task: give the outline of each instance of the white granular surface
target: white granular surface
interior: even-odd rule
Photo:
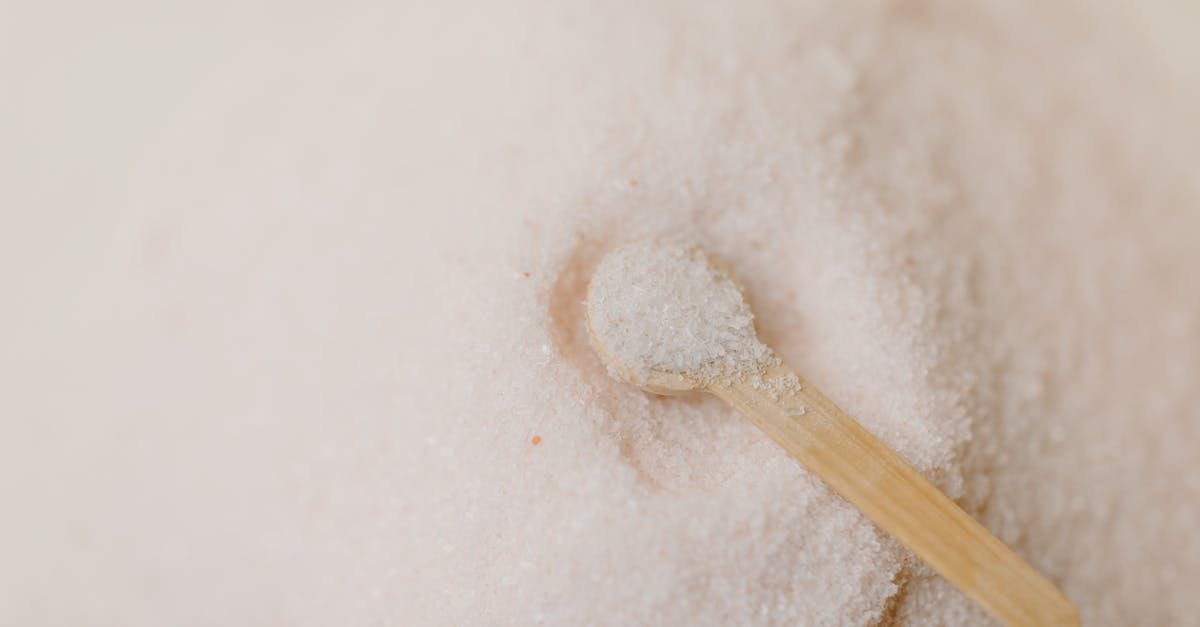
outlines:
[[[641,381],[651,372],[683,373],[700,382],[755,372],[774,361],[771,351],[757,339],[753,316],[738,285],[697,246],[679,241],[648,239],[623,245],[607,255],[597,268],[589,284],[587,312],[591,332],[621,367]]]
[[[426,2],[277,3],[272,0],[142,3],[119,0],[64,10],[56,3],[22,3],[1,42],[6,88],[1,199],[4,307],[0,307],[0,625],[345,625],[448,626],[987,625],[989,620],[727,406],[709,395],[657,398],[609,377],[589,345],[584,306],[587,283],[606,252],[641,237],[682,237],[713,253],[743,285],[763,342],[1067,592],[1089,626],[1189,625],[1200,615],[1200,289],[1200,105],[1164,79],[1148,48],[1158,42],[1114,4],[1030,0]]]

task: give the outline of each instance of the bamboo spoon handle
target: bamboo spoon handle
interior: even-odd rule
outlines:
[[[804,465],[953,584],[1007,625],[1080,625],[1076,609],[1058,589],[899,457],[815,388],[801,380],[801,389],[775,396],[768,390],[744,380],[710,386],[710,391],[729,402]],[[795,374],[782,365],[768,370],[767,379]]]

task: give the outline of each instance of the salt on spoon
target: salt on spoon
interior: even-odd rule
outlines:
[[[697,246],[674,240],[642,240],[611,251],[600,264],[589,285],[586,310],[592,345],[615,376],[652,393],[672,394],[695,390],[713,393],[735,407],[801,463],[939,573],[1006,625],[1080,625],[1077,611],[1064,594],[818,390],[802,380],[757,339],[750,310],[736,281]]]

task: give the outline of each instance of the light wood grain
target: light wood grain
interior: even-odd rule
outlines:
[[[1052,584],[893,452],[810,384],[801,380],[800,391],[777,396],[749,378],[707,385],[707,390],[729,402],[812,472],[906,546],[931,567],[1007,625],[1079,625],[1078,613],[1069,600]],[[767,378],[793,374],[785,365],[769,369]]]

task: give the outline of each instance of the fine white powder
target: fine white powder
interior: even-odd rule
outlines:
[[[757,339],[752,314],[737,283],[696,246],[685,242],[647,239],[624,245],[607,255],[596,270],[588,295],[588,316],[594,336],[635,379],[643,379],[652,372],[684,373],[700,381],[756,372],[775,360],[771,351]]]

